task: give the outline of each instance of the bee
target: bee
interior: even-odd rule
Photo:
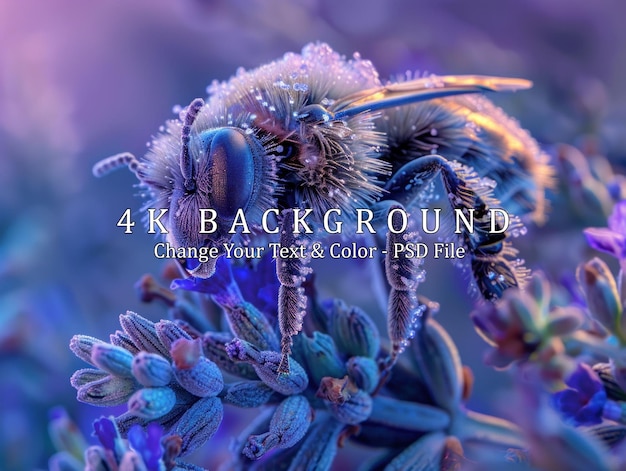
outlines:
[[[546,211],[545,190],[551,185],[552,173],[548,158],[528,132],[480,93],[522,90],[532,85],[524,79],[477,76],[423,76],[383,83],[372,63],[356,54],[351,60],[341,56],[324,43],[307,44],[300,54],[287,53],[280,59],[250,71],[240,70],[230,80],[208,86],[209,100],[194,99],[178,118],[167,122],[141,160],[126,152],[101,161],[93,168],[96,177],[122,166],[128,166],[150,197],[145,207],[169,210],[164,221],[168,242],[175,247],[220,247],[234,237],[227,231],[241,209],[254,228],[249,240],[264,240],[259,230],[263,213],[276,207],[283,228],[294,222],[293,208],[310,210],[313,225],[319,225],[327,211],[338,208],[346,215],[354,214],[356,208],[372,208],[381,218],[395,208],[404,208],[410,212],[421,205],[432,184],[439,176],[450,208],[473,214],[478,224],[458,236],[469,252],[469,266],[476,291],[485,299],[498,299],[506,289],[520,285],[527,272],[509,241],[522,224],[517,221],[509,231],[488,231],[487,210],[499,206],[514,215],[541,223]],[[306,302],[300,285],[307,272],[302,260],[287,257],[277,259],[277,272],[280,283],[279,323],[283,339],[283,363],[278,371],[287,372],[291,339],[301,328]],[[387,280],[406,298],[390,301],[390,316],[410,318],[391,334],[399,352],[408,335],[417,304],[412,279],[419,278],[415,262],[404,260],[403,276],[390,274],[392,261],[387,260]],[[189,275],[206,278],[215,272],[216,258],[203,263],[183,262]],[[200,209],[215,209],[218,229],[209,235],[201,231]],[[282,229],[279,236],[283,246],[296,243],[297,236]]]

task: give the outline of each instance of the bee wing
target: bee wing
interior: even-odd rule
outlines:
[[[355,93],[335,102],[331,109],[337,119],[341,119],[352,116],[365,111],[374,111],[448,96],[489,91],[513,91],[530,88],[533,83],[525,79],[471,75],[454,75],[452,76],[431,76],[404,82],[390,84],[382,87],[372,88]]]

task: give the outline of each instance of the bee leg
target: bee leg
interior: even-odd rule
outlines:
[[[495,231],[491,230],[491,215],[488,209],[500,207],[500,203],[492,196],[492,187],[488,185],[471,170],[455,162],[451,162],[438,155],[430,155],[416,158],[399,169],[384,188],[389,192],[385,198],[410,206],[424,189],[425,185],[434,179],[437,175],[441,175],[449,202],[453,210],[462,212],[466,217],[473,215],[474,225],[472,230],[467,229],[463,224],[459,224],[461,242],[467,247],[471,258],[470,265],[477,289],[485,299],[492,300],[500,298],[506,289],[518,286],[523,278],[529,273],[522,265],[522,261],[514,258],[517,253],[506,240],[506,235],[500,222],[495,222]],[[522,224],[515,220],[515,224],[518,228]]]
[[[304,257],[290,256],[294,254],[290,250],[288,256],[282,256],[283,252],[281,250],[276,259],[276,266],[277,276],[280,283],[278,305],[278,319],[281,336],[281,359],[278,369],[279,373],[289,373],[289,357],[293,343],[293,336],[297,335],[302,329],[303,319],[306,312],[307,299],[302,284],[310,270],[305,266],[307,261]],[[294,217],[292,208],[282,211],[282,218],[280,236],[280,248],[298,248],[303,244],[293,232]]]
[[[416,291],[418,286],[424,279],[424,272],[420,267],[422,259],[414,257],[410,257],[403,251],[395,251],[396,244],[416,243],[419,239],[417,233],[405,230],[396,232],[388,231],[386,237],[385,252],[385,275],[390,288],[387,306],[387,325],[388,335],[391,342],[391,350],[388,357],[382,363],[381,379],[378,388],[384,384],[392,367],[396,362],[398,357],[408,345],[410,340],[414,335],[423,307],[419,304]],[[374,213],[379,217],[385,214],[393,227],[400,227],[402,223],[403,206],[392,201],[383,201],[374,206]]]

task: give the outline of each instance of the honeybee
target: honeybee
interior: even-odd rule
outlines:
[[[481,94],[486,91],[514,91],[531,87],[529,80],[479,76],[436,76],[410,77],[384,85],[372,63],[356,54],[348,61],[324,43],[306,45],[301,54],[287,53],[280,59],[250,71],[240,69],[230,80],[208,86],[208,101],[197,99],[181,112],[180,119],[168,121],[141,160],[126,152],[103,160],[93,168],[97,177],[126,164],[150,196],[146,207],[169,210],[164,220],[168,242],[175,247],[220,247],[234,237],[227,230],[242,211],[253,228],[250,239],[253,244],[261,226],[261,217],[274,207],[283,228],[294,221],[293,208],[310,210],[312,225],[319,227],[326,212],[338,209],[348,217],[358,208],[371,208],[382,218],[393,208],[417,209],[430,185],[439,175],[450,207],[475,216],[474,231],[462,230],[458,237],[469,253],[468,262],[476,290],[484,299],[498,299],[505,289],[519,285],[526,272],[509,241],[512,231],[488,231],[487,210],[501,206],[510,214],[541,222],[545,214],[545,191],[553,178],[547,155],[521,126]],[[285,359],[292,339],[300,329],[305,306],[301,285],[305,270],[302,260],[285,257],[277,259],[277,273],[282,286],[278,309]],[[185,261],[188,274],[206,278],[214,274],[216,258],[194,266]],[[212,208],[217,216],[216,230],[208,234],[202,229],[200,209]],[[283,229],[279,237],[283,245],[295,243],[296,235]],[[407,295],[409,309],[416,309],[415,295]],[[416,267],[407,265],[407,277],[416,277]],[[406,291],[415,286],[409,282],[398,289]],[[280,370],[288,371],[287,363]]]

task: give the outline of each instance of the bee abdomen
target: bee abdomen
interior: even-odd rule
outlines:
[[[387,150],[382,158],[390,163],[394,173],[409,161],[431,154],[438,154],[450,161],[456,161],[473,169],[478,176],[489,178],[495,182],[493,194],[509,212],[522,216],[528,214],[537,222],[541,222],[545,215],[545,190],[553,185],[553,170],[548,164],[548,156],[540,150],[539,146],[520,125],[483,96],[462,96],[437,99],[389,110],[380,122],[379,128],[387,135]]]

